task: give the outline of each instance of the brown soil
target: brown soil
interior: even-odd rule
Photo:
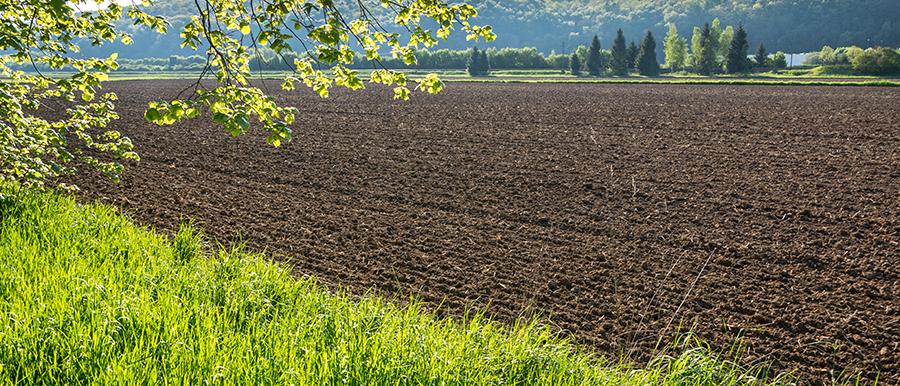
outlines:
[[[179,81],[110,82],[104,89],[118,93],[120,116],[112,127],[134,140],[143,161],[129,164],[118,185],[89,170],[67,181],[79,184],[84,199],[115,203],[141,223],[171,232],[183,218],[197,218],[210,237],[223,243],[240,237],[251,247],[291,261],[295,272],[361,294],[371,289],[390,294],[417,294],[444,314],[457,315],[470,303],[506,322],[539,310],[556,326],[603,354],[647,360],[659,337],[690,328],[714,348],[725,350],[740,340],[744,364],[771,362],[774,372],[791,371],[812,383],[829,383],[843,372],[883,384],[900,384],[900,284],[897,267],[900,260],[900,93],[894,88],[693,85],[513,84],[451,84],[437,96],[416,93],[411,101],[392,101],[389,88],[372,86],[356,93],[336,88],[325,101],[306,89],[287,94],[268,84],[283,104],[301,108],[292,143],[273,149],[258,134],[233,138],[207,118],[159,128],[141,118],[149,100],[171,99],[188,83]]]

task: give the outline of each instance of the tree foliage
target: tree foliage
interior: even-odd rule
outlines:
[[[726,60],[726,69],[729,74],[745,73],[750,71],[751,67],[751,63],[747,54],[750,44],[747,39],[747,34],[743,27],[742,23],[739,23],[739,26],[732,39],[730,39],[730,48]]]
[[[636,65],[640,74],[646,76],[658,76],[660,73],[660,66],[657,60],[656,49],[656,42],[651,30],[647,30],[645,36],[640,45],[639,52],[636,59]]]
[[[775,68],[784,68],[788,66],[785,53],[781,51],[778,51],[774,56],[773,60],[773,64]]]
[[[700,61],[701,35],[702,29],[699,27],[694,27],[692,36],[691,41],[691,53],[689,57],[690,63],[691,66],[696,68],[697,65]]]
[[[639,52],[639,50],[633,38],[629,44],[627,50],[627,57],[626,61],[627,61],[628,68],[635,68],[636,63],[636,59]]]
[[[573,52],[571,56],[570,57],[570,73],[575,76],[580,76],[582,64],[576,52]]]
[[[476,44],[470,51],[467,63],[467,71],[470,76],[483,76],[488,74],[490,70],[487,54],[485,50],[479,50]]]
[[[696,47],[695,60],[694,66],[695,70],[698,74],[709,76],[717,66],[716,55],[716,51],[718,43],[718,39],[714,35],[713,30],[708,22],[706,22],[700,32],[699,41],[698,43],[699,47]]]
[[[595,34],[588,49],[588,55],[586,64],[588,71],[591,76],[599,76],[601,73],[601,60],[600,56],[601,46],[599,39]]]
[[[876,48],[869,48],[862,53],[854,57],[853,61],[853,67],[858,73],[869,75],[884,75],[900,73],[900,53],[893,49],[888,47],[878,47]]]
[[[867,39],[885,46],[900,47],[900,30],[897,26],[900,15],[896,0],[739,0],[727,1],[668,0],[614,1],[584,0],[501,1],[493,0],[471,0],[467,2],[479,10],[479,22],[494,26],[494,31],[505,31],[491,45],[479,43],[480,48],[535,47],[541,52],[559,51],[561,41],[573,45],[586,44],[595,33],[603,41],[611,42],[617,27],[630,36],[651,29],[657,37],[666,33],[664,25],[699,26],[705,21],[719,18],[725,24],[733,25],[742,19],[753,41],[764,40],[768,46],[794,53],[816,51],[824,45],[866,47]],[[133,34],[141,46],[108,45],[96,50],[88,44],[83,46],[86,55],[108,57],[112,49],[120,53],[120,58],[168,57],[172,55],[185,55],[178,49],[180,42],[178,35],[157,36],[144,28],[131,27],[122,23],[120,27]],[[175,26],[186,25],[194,11],[194,0],[159,0],[154,7],[144,8],[148,13],[165,16]],[[473,44],[461,33],[440,44],[443,48],[466,51]],[[347,17],[358,8],[355,0],[333,0]],[[392,20],[391,9],[374,6],[370,11],[379,20]],[[395,32],[403,32],[402,28],[385,26]],[[426,21],[425,27],[430,29],[433,23]]]
[[[768,67],[768,54],[765,46],[761,40],[754,56],[755,66],[758,67]]]
[[[675,67],[684,67],[687,53],[686,39],[678,36],[677,28],[674,24],[670,24],[669,31],[664,41],[664,48],[666,64],[665,65],[674,71]]]
[[[720,33],[718,47],[719,48],[718,55],[719,56],[727,59],[727,55],[729,54],[731,46],[732,41],[735,36],[735,32],[732,26],[729,25]]]
[[[204,50],[208,59],[203,69],[218,82],[211,90],[196,82],[195,93],[188,99],[151,103],[144,116],[149,122],[168,124],[199,115],[202,109],[210,110],[213,120],[235,136],[248,131],[254,118],[267,134],[267,142],[276,146],[291,139],[290,125],[299,112],[296,108],[278,106],[274,98],[249,85],[251,57],[263,47],[282,57],[295,53],[303,53],[292,61],[293,75],[284,79],[283,87],[289,90],[302,83],[325,97],[334,85],[356,89],[365,87],[357,72],[348,68],[355,58],[353,44],[377,64],[381,47],[389,48],[392,56],[414,64],[416,47],[432,47],[439,39],[446,40],[453,29],[460,29],[471,39],[494,39],[491,28],[471,25],[468,20],[478,14],[472,6],[431,0],[381,1],[391,14],[393,24],[407,32],[406,36],[386,30],[361,2],[357,19],[345,17],[331,0],[265,0],[249,3],[231,0],[193,1],[195,13],[180,30],[181,46]],[[81,12],[81,7],[101,3],[94,0],[23,1],[0,8],[0,49],[8,54],[0,64],[0,73],[7,79],[0,84],[0,177],[38,186],[58,175],[76,172],[70,161],[79,160],[116,179],[122,167],[117,158],[139,159],[130,140],[111,130],[95,137],[89,134],[91,128],[104,128],[117,117],[114,111],[115,94],[97,94],[101,84],[117,66],[115,54],[103,59],[80,55],[81,45],[101,46],[111,42],[132,43],[132,35],[117,28],[124,10],[131,23],[165,34],[171,25],[165,18],[148,15],[135,4],[124,9],[114,2],[102,10]],[[370,72],[371,81],[395,85],[395,97],[405,99],[410,95],[406,74],[381,68]],[[31,114],[53,98],[80,102],[67,109],[68,118],[51,122]],[[29,74],[11,69],[4,62],[75,71],[68,77]],[[417,80],[417,89],[437,93],[444,84],[434,75]],[[424,18],[435,25],[431,30],[420,26]],[[105,160],[88,153],[107,154]]]
[[[617,34],[614,40],[611,51],[611,55],[610,70],[613,75],[618,76],[624,76],[628,74],[627,51],[625,40],[622,30],[618,29]]]
[[[710,26],[709,31],[709,37],[707,40],[707,45],[712,51],[714,57],[717,61],[719,57],[724,57],[723,47],[721,47],[721,38],[723,32],[721,28],[721,24],[719,19],[715,18]]]

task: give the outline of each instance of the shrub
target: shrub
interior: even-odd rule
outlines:
[[[900,72],[900,53],[893,49],[888,47],[879,47],[877,48],[869,48],[864,53],[857,56],[853,59],[853,67],[858,73],[869,75],[885,75]]]

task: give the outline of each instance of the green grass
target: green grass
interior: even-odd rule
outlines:
[[[708,77],[701,77],[693,73],[679,72],[651,78],[637,75],[614,77],[593,78],[586,76],[576,77],[556,69],[497,70],[484,77],[470,77],[465,70],[401,69],[412,80],[434,73],[447,82],[504,82],[527,83],[634,83],[657,84],[714,84],[747,85],[836,86],[864,86],[897,87],[900,83],[893,80],[897,75],[882,77],[856,75],[850,66],[821,66],[811,69],[781,69],[777,72],[769,72],[737,76],[723,75]],[[193,71],[115,71],[110,74],[110,80],[194,79],[201,73]],[[253,72],[254,78],[280,80],[289,73],[276,71]],[[71,76],[74,72],[57,71],[46,73],[55,76]],[[369,70],[363,69],[358,71],[361,79],[367,80]]]
[[[705,385],[757,384],[764,367],[747,369],[730,360],[720,360],[699,342],[687,338],[670,347],[646,368],[636,368],[579,351],[570,342],[533,318],[511,326],[495,323],[475,311],[460,319],[439,318],[415,301],[403,307],[369,296],[352,302],[346,294],[328,292],[313,281],[291,277],[286,268],[237,247],[210,246],[199,229],[188,222],[172,237],[139,227],[107,205],[80,205],[72,198],[56,194],[21,192],[5,187],[0,190],[0,352],[0,385],[218,384],[251,385]]]

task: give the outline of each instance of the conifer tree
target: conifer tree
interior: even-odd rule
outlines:
[[[627,58],[628,68],[634,68],[636,64],[636,60],[639,50],[633,38],[628,46],[627,53]]]
[[[656,42],[651,31],[648,29],[646,34],[640,45],[639,51],[636,60],[636,65],[640,74],[646,76],[658,76],[660,72],[660,67],[655,50],[656,48]]]
[[[747,52],[749,48],[749,43],[747,40],[747,33],[743,28],[742,23],[739,23],[739,27],[734,33],[733,38],[730,43],[730,48],[726,60],[726,69],[729,74],[744,73],[750,71],[750,63],[747,57]]]
[[[479,74],[478,64],[479,60],[479,51],[477,45],[476,45],[470,50],[466,65],[467,73],[471,76],[478,76]]]
[[[756,51],[754,58],[757,67],[766,67],[767,63],[768,54],[766,49],[762,41],[761,41]]]
[[[486,51],[478,49],[476,44],[470,51],[466,66],[468,74],[471,76],[480,76],[487,75],[489,71],[489,65],[487,60]]]
[[[696,52],[697,56],[695,64],[695,70],[698,74],[707,76],[711,75],[716,66],[716,49],[718,41],[711,36],[711,29],[710,24],[706,22],[700,32],[699,48]]]
[[[612,75],[620,76],[624,76],[628,74],[627,51],[625,40],[622,30],[619,28],[611,50],[611,57],[610,68]]]
[[[490,66],[487,55],[486,50],[481,50],[479,57],[479,60],[478,65],[481,72],[481,75],[488,75],[490,71]]]
[[[586,65],[591,76],[599,76],[601,72],[600,52],[601,46],[600,42],[597,36],[598,35],[594,35],[590,46],[588,49],[588,53]]]
[[[573,52],[570,58],[570,70],[572,75],[576,76],[580,76],[581,70],[581,63],[577,54],[577,52]]]

